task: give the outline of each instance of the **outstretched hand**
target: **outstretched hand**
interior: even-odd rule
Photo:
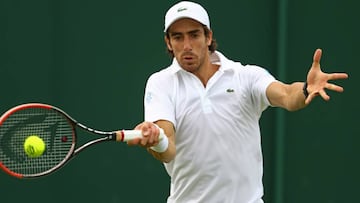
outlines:
[[[347,79],[348,75],[345,73],[326,73],[322,72],[320,65],[321,55],[322,55],[322,51],[321,49],[317,49],[314,54],[313,58],[313,62],[307,76],[307,84],[308,82],[307,90],[309,94],[305,101],[306,104],[308,104],[318,95],[320,95],[326,102],[330,99],[329,95],[326,93],[325,89],[326,89],[338,92],[343,92],[343,88],[342,87],[332,83],[329,83],[329,80]]]

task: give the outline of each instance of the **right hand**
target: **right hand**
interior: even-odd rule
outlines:
[[[159,137],[160,131],[159,129],[154,123],[150,122],[142,122],[135,127],[135,130],[141,130],[142,132],[143,137],[141,138],[128,141],[128,145],[132,146],[137,145],[146,148],[151,147],[157,145],[159,141]]]

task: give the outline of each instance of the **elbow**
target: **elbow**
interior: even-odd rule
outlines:
[[[165,163],[169,163],[174,159],[163,159],[162,162]]]

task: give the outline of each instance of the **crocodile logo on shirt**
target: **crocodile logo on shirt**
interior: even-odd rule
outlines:
[[[234,91],[234,89],[229,88],[225,91],[228,93],[233,93]]]

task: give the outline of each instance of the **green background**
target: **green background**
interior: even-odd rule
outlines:
[[[271,108],[265,111],[261,120],[264,165],[265,202],[270,203],[339,203],[359,201],[358,193],[360,177],[359,142],[360,129],[357,116],[359,112],[358,97],[358,59],[360,52],[359,3],[354,0],[304,0],[300,1],[290,0],[226,0],[222,1],[199,1],[209,12],[214,35],[219,44],[219,50],[232,59],[247,64],[256,64],[266,68],[275,76],[285,82],[304,81],[316,48],[323,48],[322,67],[325,72],[348,72],[349,80],[336,82],[346,88],[343,94],[329,92],[332,100],[325,102],[318,97],[308,108],[295,112],[288,112],[281,109]],[[152,73],[168,65],[171,60],[166,54],[163,39],[163,20],[165,12],[175,1],[64,0],[60,1],[40,0],[31,1],[21,0],[0,0],[0,113],[21,103],[38,102],[48,103],[60,107],[76,119],[88,126],[103,130],[130,129],[143,119],[143,95],[146,79]],[[41,203],[85,202],[90,203],[149,202],[165,202],[169,189],[169,179],[162,165],[139,147],[129,147],[120,143],[106,143],[87,150],[55,174],[35,180],[19,180],[0,172],[0,201],[6,203],[34,202]],[[80,133],[85,139],[88,135]]]

